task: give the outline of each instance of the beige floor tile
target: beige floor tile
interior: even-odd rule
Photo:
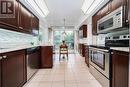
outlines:
[[[52,83],[50,82],[45,82],[47,83],[41,82],[40,82],[38,86],[39,87],[51,87],[52,85]]]
[[[65,86],[64,82],[53,82],[52,85],[52,87],[65,87]]]
[[[66,82],[65,87],[78,87],[78,84],[74,83],[67,83]]]
[[[88,83],[78,83],[78,87],[93,87]],[[97,87],[96,85],[95,87]]]
[[[30,82],[32,83],[28,83],[23,86],[24,87],[39,87],[38,84],[39,86],[39,82],[32,82],[34,83]]]
[[[100,83],[96,80],[89,80],[89,82],[91,86],[92,87],[102,87]]]
[[[31,80],[26,84],[22,87],[101,87],[101,86],[98,82],[91,74],[89,71],[89,70],[84,61],[84,60],[85,59],[80,56],[76,54],[77,55],[71,54],[69,55],[69,59],[68,61],[66,60],[59,61],[58,59],[59,57],[58,55],[54,55],[55,58],[54,63],[54,67],[51,69],[39,69],[39,70]]]

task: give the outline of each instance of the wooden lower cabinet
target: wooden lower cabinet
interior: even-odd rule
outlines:
[[[26,77],[25,73],[26,75],[25,60],[25,51],[23,50],[19,51],[18,51],[6,53],[2,54],[3,58],[1,61],[2,61],[1,67],[2,73],[2,87],[22,87],[22,86],[26,81]]]
[[[128,74],[129,70],[128,72],[129,68],[129,53],[127,52],[117,51],[113,51],[112,60],[112,87],[128,87],[128,78],[129,76]]]
[[[79,54],[84,57],[85,57],[85,48],[84,44],[79,44],[78,47]]]
[[[53,46],[41,46],[41,68],[52,68],[53,66]]]
[[[89,68],[89,46],[85,45],[85,62]]]

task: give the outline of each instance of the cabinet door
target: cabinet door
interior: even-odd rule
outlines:
[[[83,25],[83,38],[87,38],[87,25]]]
[[[88,67],[89,67],[89,47],[85,45],[85,61]]]
[[[101,17],[101,11],[98,11],[92,18],[92,33],[93,35],[97,35],[97,22]]]
[[[2,60],[2,87],[18,87],[23,85],[25,81],[25,79],[26,79],[24,75],[25,75],[25,58],[24,53],[25,55],[24,51],[19,51],[15,52],[12,52],[3,54],[1,55],[5,56]]]
[[[19,16],[20,14],[19,19],[19,29],[26,33],[31,33],[32,32],[31,29],[31,13],[22,5],[20,5],[20,9]]]
[[[123,3],[123,0],[112,0],[111,3],[111,10],[113,11],[120,7]]]
[[[53,66],[53,47],[51,46],[42,46],[41,49],[41,68],[52,68]]]
[[[12,15],[9,19],[8,17],[10,16],[7,17],[4,17],[4,19],[1,15],[0,22],[0,28],[3,28],[13,30],[17,30],[18,32],[17,26],[18,28],[18,15],[19,5],[17,1],[15,0],[4,0],[4,1],[6,4],[7,6],[8,1],[11,1],[13,3],[13,2],[15,3],[10,6],[12,7],[8,9],[12,9],[10,10],[14,13],[9,14],[10,15],[13,14],[13,17]],[[0,7],[2,5],[1,3]],[[5,13],[7,14],[9,13]],[[0,0],[0,1],[1,1],[2,0]],[[7,1],[7,2],[6,3],[6,1]]]
[[[114,54],[112,56],[112,87],[128,87],[128,73],[129,67],[128,69],[129,65],[128,62],[129,64],[129,53],[126,52],[114,51]]]
[[[39,29],[39,20],[36,16],[32,15],[31,25],[32,31],[33,33],[33,31],[37,31],[38,33]]]
[[[109,15],[109,4],[106,4],[101,10],[101,18],[107,15],[108,13]]]
[[[36,16],[32,15],[32,23],[31,24],[33,29],[39,30],[39,20]]]

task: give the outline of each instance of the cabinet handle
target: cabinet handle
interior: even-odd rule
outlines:
[[[23,29],[23,27],[18,27],[21,29]]]
[[[0,57],[0,61],[2,59],[1,55]]]
[[[128,21],[130,20],[126,20],[126,23],[130,22]]]
[[[8,56],[3,56],[4,59],[8,58],[6,57]]]
[[[110,12],[110,11],[106,13],[107,14],[111,13]]]

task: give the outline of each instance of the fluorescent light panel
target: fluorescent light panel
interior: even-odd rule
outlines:
[[[89,14],[102,3],[104,0],[84,0],[84,2],[82,8],[81,7],[82,11],[86,14]]]
[[[45,17],[49,14],[49,11],[44,1],[45,0],[25,0],[28,5],[32,7],[31,8],[35,10],[40,16]]]
[[[35,1],[44,14],[46,17],[49,13],[49,11],[44,0],[35,0]]]

